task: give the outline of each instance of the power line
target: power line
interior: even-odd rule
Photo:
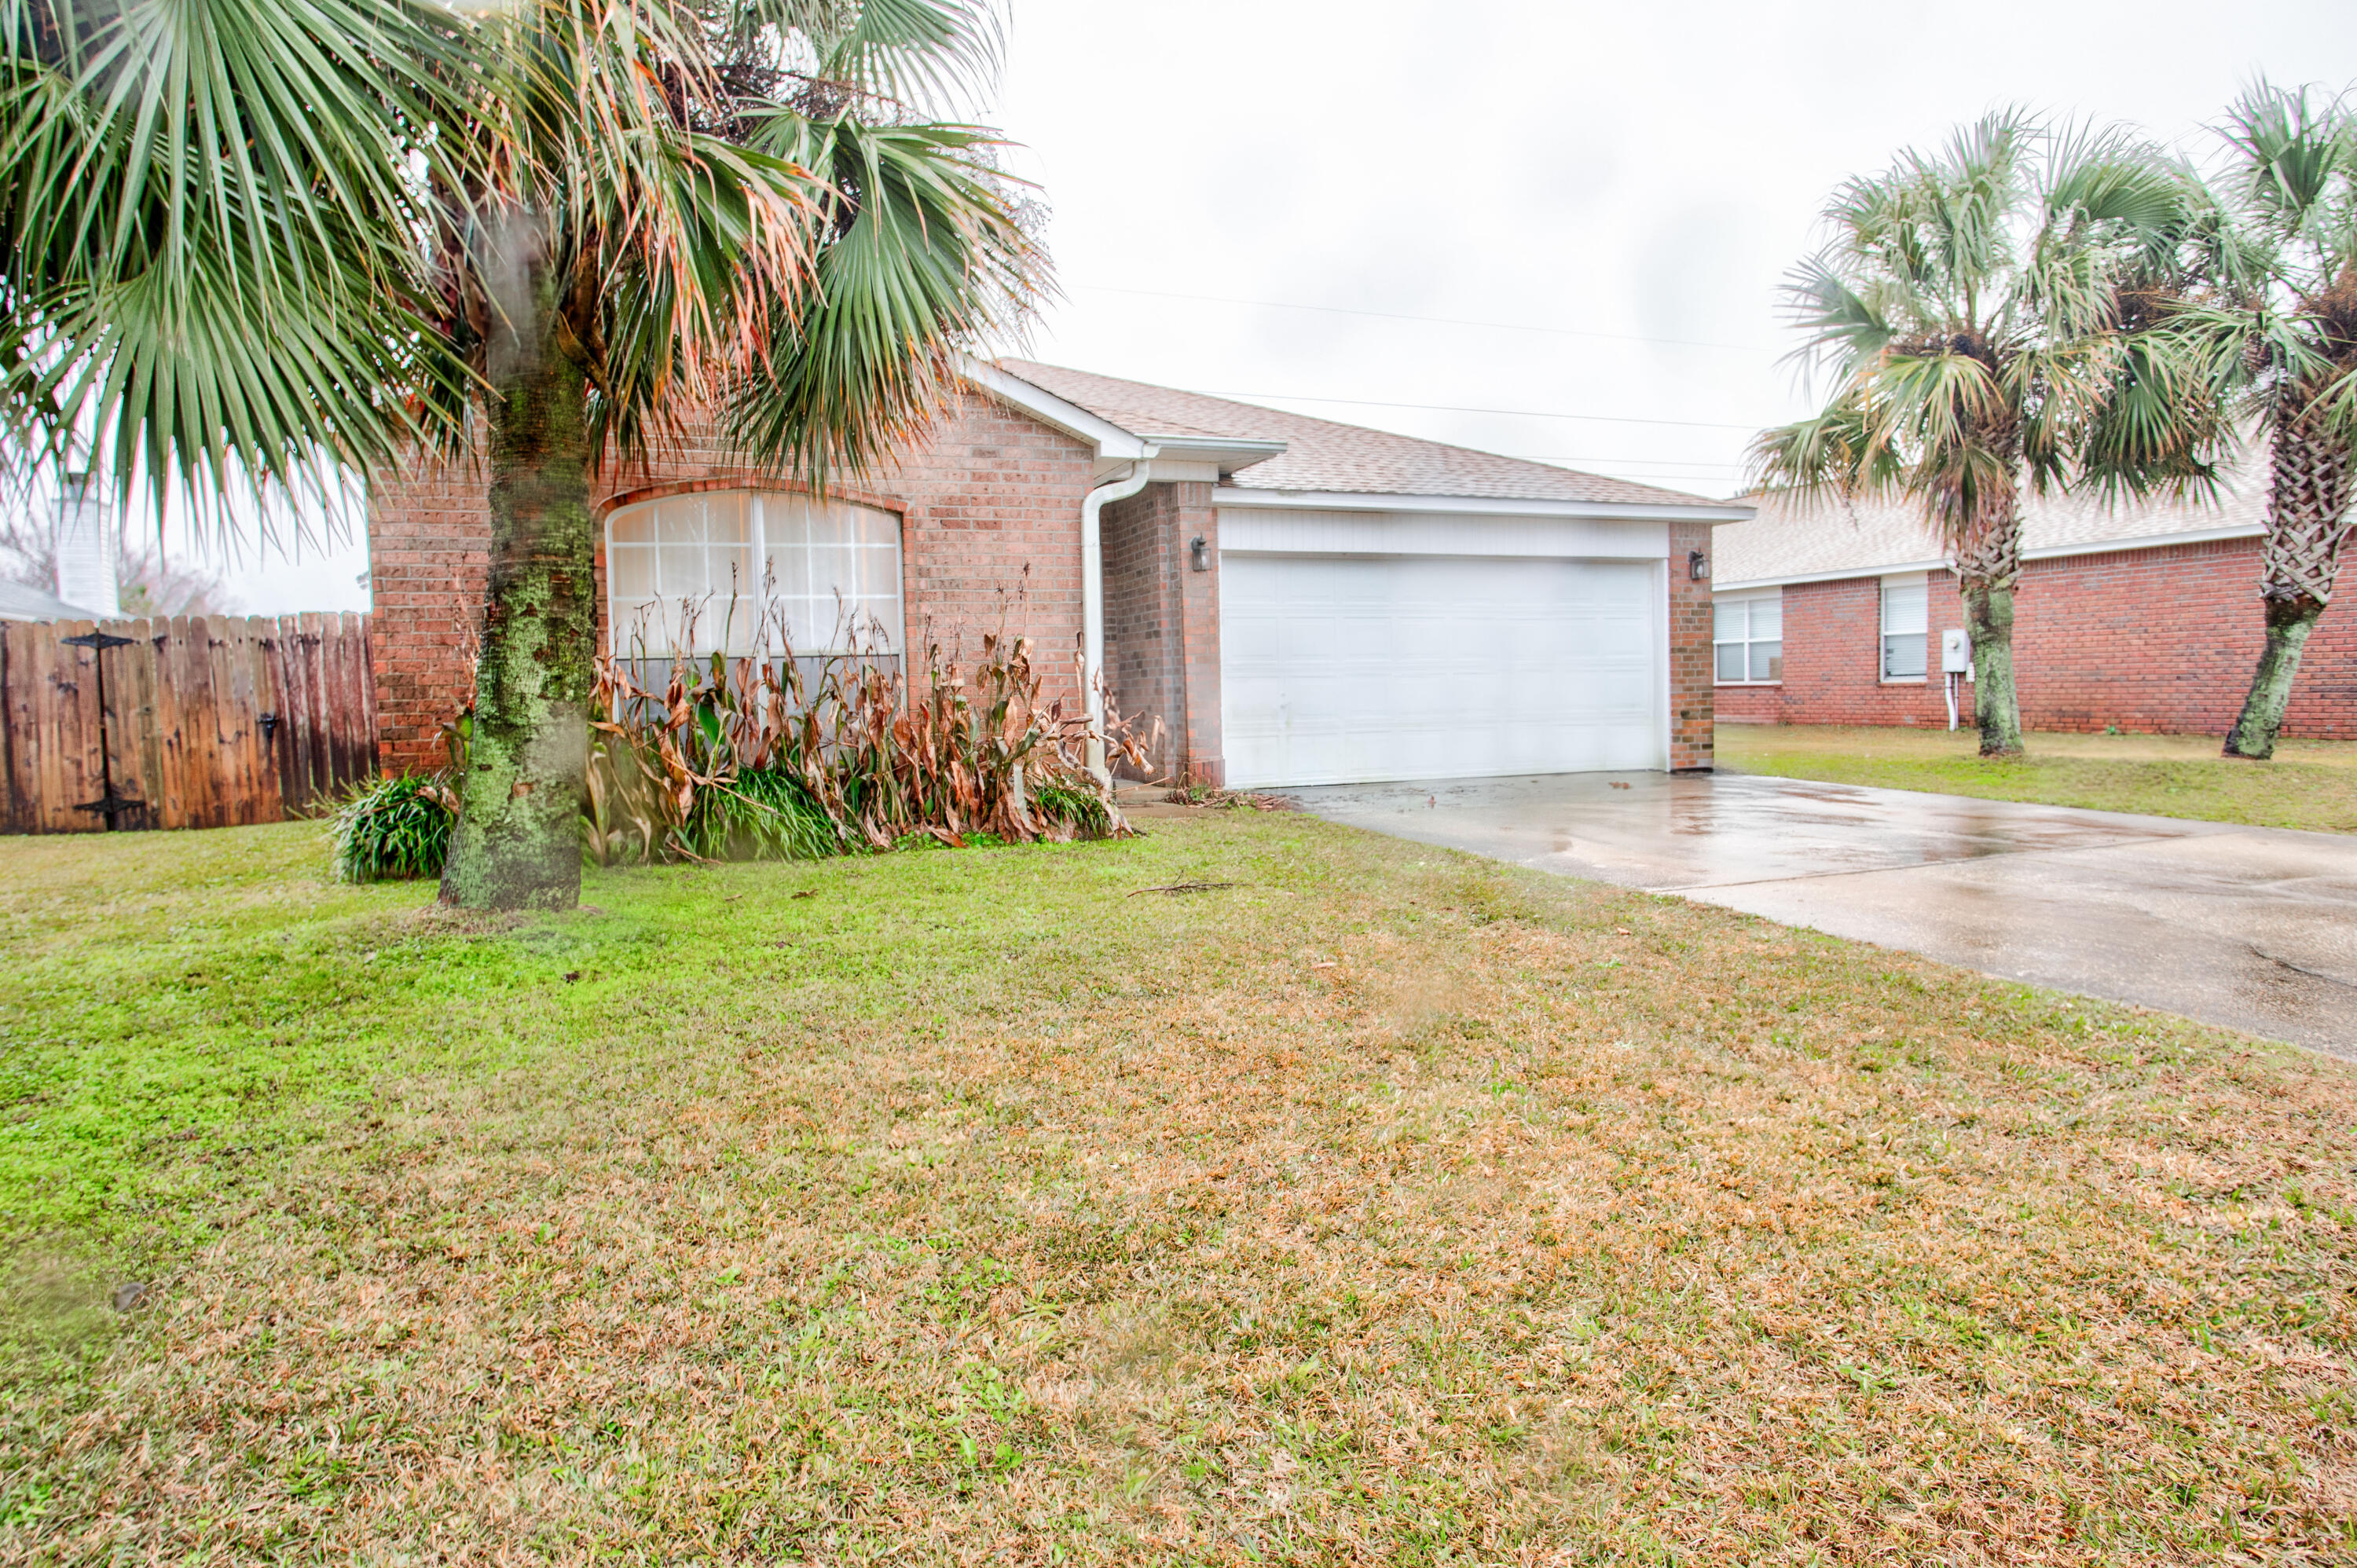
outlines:
[[[1229,296],[1216,296],[1163,291],[1076,284],[1070,286],[1084,291],[1230,305],[1518,331],[1644,344],[1706,348],[1753,353],[1770,353],[1774,350],[1755,345],[1619,334],[1532,325],[1312,305]]]
[[[1439,405],[1413,403],[1260,392],[1196,391],[1195,395],[1227,399],[1295,402],[1523,417],[1730,430],[1755,430],[1760,427],[1751,424],[1684,421],[1456,405]]]

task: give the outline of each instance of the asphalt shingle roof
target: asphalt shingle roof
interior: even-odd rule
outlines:
[[[1755,518],[1714,529],[1714,580],[1719,586],[1923,567],[1942,560],[1942,548],[1913,506],[1883,502],[1803,501],[1788,496],[1755,495],[1744,499],[1760,509]],[[2028,497],[2023,507],[2024,551],[2031,554],[2094,553],[2109,545],[2185,534],[2264,533],[2265,468],[2249,457],[2228,473],[2215,500],[2154,501],[2107,505],[2093,497]]]
[[[45,591],[18,583],[0,581],[0,619],[30,621],[95,619],[92,612],[71,605]]]
[[[1034,362],[1007,360],[999,368],[1141,437],[1169,435],[1285,441],[1285,453],[1237,470],[1225,484],[1246,489],[1384,494],[1676,506],[1730,504],[1673,490],[1200,394]]]

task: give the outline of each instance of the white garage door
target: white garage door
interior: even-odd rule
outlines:
[[[1663,767],[1658,565],[1650,562],[1410,556],[1222,554],[1221,588],[1224,754],[1232,788]]]

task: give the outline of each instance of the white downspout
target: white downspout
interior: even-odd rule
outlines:
[[[1104,650],[1103,553],[1100,516],[1104,504],[1139,494],[1150,478],[1150,465],[1158,449],[1149,444],[1126,478],[1092,488],[1084,499],[1082,510],[1083,597],[1083,671],[1089,730],[1086,764],[1101,784],[1110,788],[1110,773],[1106,765],[1103,727],[1105,719],[1102,676]]]

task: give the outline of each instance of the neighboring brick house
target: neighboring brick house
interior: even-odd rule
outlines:
[[[604,633],[619,650],[686,636],[678,605],[696,601],[698,650],[742,640],[766,566],[801,654],[837,650],[845,606],[901,649],[973,650],[979,634],[1002,627],[1029,637],[1053,693],[1076,704],[1082,692],[1074,653],[1092,651],[1120,713],[1162,725],[1158,773],[1243,787],[1602,768],[1708,768],[1713,751],[1709,588],[1694,569],[1716,525],[1749,516],[1748,507],[1089,373],[1007,360],[968,366],[968,395],[921,446],[825,500],[745,471],[714,438],[698,435],[609,479],[597,567]],[[464,699],[487,573],[488,523],[481,477],[424,465],[373,482],[369,503],[381,755],[388,767],[437,762],[440,727]],[[1083,517],[1101,509],[1102,564],[1091,583]],[[1092,587],[1102,606],[1100,646],[1089,647]]]
[[[2029,729],[2224,735],[2239,711],[2265,637],[2257,593],[2264,528],[2261,471],[2235,472],[2216,500],[2107,505],[2091,498],[2029,499],[2024,507],[2024,564],[2015,595],[2015,660],[2021,719]],[[1717,714],[1727,723],[1946,725],[1949,681],[1943,671],[1943,635],[1966,627],[1957,583],[1917,510],[1896,505],[1805,504],[1767,496],[1754,519],[1718,531],[1715,575]],[[2357,737],[2357,625],[2337,608],[2327,612],[2306,646],[2284,733],[2310,737]],[[1962,675],[1953,682],[1961,725],[1972,725],[1972,684]]]

